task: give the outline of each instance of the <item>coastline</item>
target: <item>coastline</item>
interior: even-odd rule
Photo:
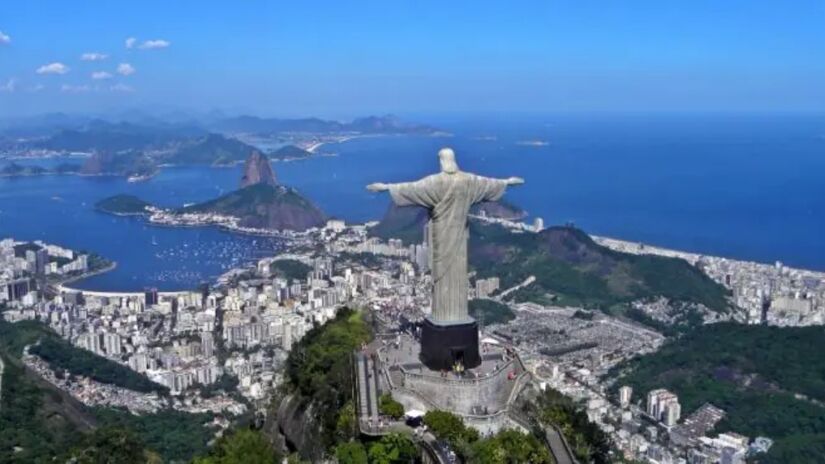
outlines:
[[[82,291],[80,290],[74,290],[70,288],[65,286],[65,284],[74,282],[78,281],[97,275],[106,273],[111,271],[117,268],[117,262],[113,260],[110,264],[102,268],[92,271],[87,272],[79,275],[58,281],[53,285],[59,290],[64,288],[68,290],[75,291]]]

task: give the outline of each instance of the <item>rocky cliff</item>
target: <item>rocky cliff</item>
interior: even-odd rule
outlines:
[[[244,172],[241,180],[240,187],[243,188],[253,185],[262,184],[273,186],[277,185],[276,178],[267,156],[255,149],[246,160],[244,167]]]

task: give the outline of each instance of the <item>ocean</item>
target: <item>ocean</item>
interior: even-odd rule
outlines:
[[[452,132],[450,137],[398,136],[366,137],[323,146],[320,152],[337,154],[300,161],[272,163],[279,181],[297,188],[329,214],[354,223],[381,218],[389,202],[386,195],[367,192],[364,185],[377,181],[392,182],[415,179],[438,170],[436,151],[445,145],[454,148],[461,169],[495,177],[521,176],[527,184],[509,190],[505,198],[551,225],[571,222],[590,233],[682,250],[770,263],[777,261],[796,267],[825,270],[825,115],[500,115],[482,116],[420,116],[416,119]],[[149,285],[164,290],[192,288],[201,282],[212,280],[227,269],[279,251],[277,239],[244,236],[206,227],[193,229],[154,227],[137,218],[115,217],[94,211],[94,202],[117,193],[130,193],[160,205],[173,206],[206,200],[238,187],[242,167],[231,168],[169,167],[147,182],[129,183],[123,178],[64,176],[0,178],[0,237],[43,241],[93,251],[118,262],[117,269],[72,284],[80,288],[99,290],[140,290]],[[57,160],[42,160],[35,163],[48,164]]]

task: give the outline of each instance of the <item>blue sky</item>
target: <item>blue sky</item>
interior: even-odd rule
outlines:
[[[349,116],[370,113],[472,112],[731,111],[738,112],[825,111],[825,0],[699,0],[443,1],[235,1],[4,1],[0,5],[0,115],[27,114],[49,111],[100,112],[131,108],[245,111],[264,115]],[[105,54],[103,61],[82,61],[83,53]]]

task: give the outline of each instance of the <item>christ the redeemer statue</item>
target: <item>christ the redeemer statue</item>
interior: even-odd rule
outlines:
[[[471,206],[480,202],[495,201],[501,198],[508,186],[523,184],[522,178],[494,179],[460,171],[456,162],[453,150],[445,148],[438,152],[441,168],[441,172],[413,182],[391,184],[375,183],[366,187],[373,192],[389,191],[395,204],[401,206],[420,206],[429,209],[432,256],[432,276],[434,284],[431,315],[425,322],[422,332],[422,358],[427,365],[433,368],[451,368],[458,364],[464,367],[475,367],[481,362],[478,353],[478,333],[475,321],[469,316],[467,306],[468,281],[467,264],[468,216]]]

